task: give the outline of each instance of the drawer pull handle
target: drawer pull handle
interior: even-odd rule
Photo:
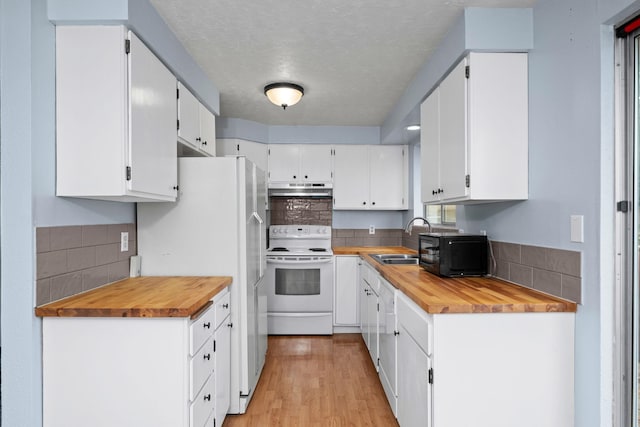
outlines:
[[[229,323],[226,325],[230,328],[234,327],[233,326],[233,323],[231,323],[233,322]]]
[[[210,354],[205,354],[203,357],[204,359],[209,360],[210,360]]]
[[[204,328],[210,329],[211,325],[211,323],[209,322],[205,323],[203,325]]]
[[[394,331],[394,336],[396,336],[400,334],[400,332],[398,331]]]
[[[204,396],[204,400],[207,401],[211,401],[211,394],[208,394]]]
[[[227,303],[226,303],[221,306],[226,309],[230,308],[229,307],[229,304]]]

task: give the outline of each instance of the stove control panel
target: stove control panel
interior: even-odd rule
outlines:
[[[289,239],[301,238],[314,239],[312,238],[331,239],[331,226],[309,225],[273,225],[269,227],[269,236],[272,238],[291,238]]]

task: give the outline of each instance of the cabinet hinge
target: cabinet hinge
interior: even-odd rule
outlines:
[[[270,149],[268,149],[268,155],[270,155]]]
[[[406,150],[402,149],[402,154],[403,158],[405,155],[405,151]]]
[[[128,166],[126,168],[126,180],[129,181],[131,180],[131,168],[132,167]]]
[[[180,92],[179,88],[176,88],[177,99],[179,99],[179,92]]]
[[[213,351],[215,354],[216,350],[216,340],[214,340],[213,343]]]
[[[470,75],[470,66],[468,65],[466,66],[465,67],[465,78],[469,79]]]
[[[616,208],[617,212],[627,213],[629,210],[629,201],[619,201],[618,203],[617,201]]]
[[[380,311],[380,307],[378,302],[377,304],[377,309],[378,313]]]
[[[401,202],[402,204],[403,206],[405,202],[404,198],[403,197]]]
[[[177,123],[177,130],[181,129],[180,128],[180,122],[178,118]]]
[[[430,368],[428,371],[428,382],[429,384],[433,384],[434,379],[433,378],[433,368]]]
[[[239,148],[239,144],[237,144],[237,151],[238,153],[240,149]]]
[[[466,188],[469,188],[470,186],[470,175],[467,174],[465,177],[465,184]]]
[[[128,54],[130,53],[130,41],[129,39],[125,39],[125,53]]]

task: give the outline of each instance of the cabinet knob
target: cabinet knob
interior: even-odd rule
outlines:
[[[202,141],[202,145],[207,145],[207,141]]]
[[[296,179],[296,175],[294,175],[293,178]]]
[[[198,136],[196,139],[197,142],[200,142],[201,140],[200,136],[199,138]]]
[[[435,190],[433,190],[432,193],[432,195],[434,195],[438,194],[439,191]]]
[[[206,360],[210,360],[210,354],[206,354],[202,357]]]
[[[372,201],[372,205],[375,205],[377,203],[373,202]]]
[[[173,186],[172,189],[177,191],[178,189],[179,191],[179,186],[177,185],[175,186]]]
[[[366,201],[365,201],[361,204],[366,205]]]
[[[233,323],[231,323],[233,322],[229,323],[226,325],[230,328],[234,327],[233,326]]]
[[[209,329],[210,329],[211,325],[211,323],[209,322],[205,323],[203,325],[204,328]]]
[[[394,336],[397,336],[401,333],[399,331],[395,330],[394,332]]]
[[[221,306],[226,309],[230,308],[229,307],[229,304],[227,303],[226,303]]]
[[[438,190],[438,194],[445,192],[442,190],[444,189],[439,188]]]
[[[204,395],[204,400],[207,401],[211,401],[211,394],[206,394],[208,395]]]
[[[307,177],[309,176],[305,175],[305,179],[309,178]]]

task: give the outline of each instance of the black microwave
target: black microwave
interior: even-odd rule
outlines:
[[[420,233],[419,238],[419,264],[427,271],[440,276],[449,277],[474,276],[482,276],[488,274],[488,245],[487,236],[483,235],[452,233]]]

